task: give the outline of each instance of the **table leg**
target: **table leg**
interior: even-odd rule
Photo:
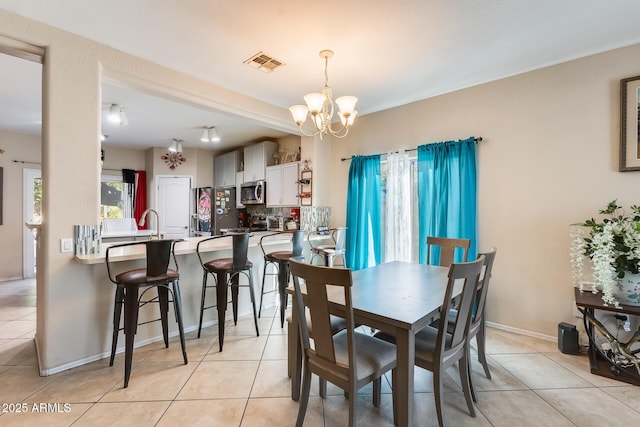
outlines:
[[[227,303],[227,277],[226,273],[220,272],[216,276],[217,280],[216,291],[216,300],[218,315],[219,344],[219,349],[221,353],[223,348],[224,334],[225,318]]]
[[[415,339],[415,336],[412,330],[400,329],[396,329],[396,335],[397,366],[396,370],[397,383],[396,397],[397,395],[397,426],[402,427],[413,426],[413,412],[414,406],[413,402],[414,388]]]

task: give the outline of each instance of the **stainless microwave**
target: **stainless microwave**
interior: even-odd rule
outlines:
[[[264,204],[266,200],[266,185],[265,181],[257,181],[255,182],[249,182],[241,184],[240,195],[240,200],[243,205],[247,205]]]

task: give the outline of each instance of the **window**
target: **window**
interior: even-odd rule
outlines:
[[[419,225],[418,204],[417,157],[410,157],[410,179],[409,200],[402,202],[401,206],[390,207],[388,204],[393,202],[387,197],[387,180],[389,179],[388,168],[388,162],[382,159],[381,166],[381,186],[382,190],[381,205],[381,212],[383,248],[387,248],[387,238],[386,234],[393,233],[397,236],[401,236],[402,244],[410,247],[410,259],[406,261],[417,262],[419,257]],[[408,210],[410,219],[408,222],[402,222],[388,215],[388,208],[397,212]],[[388,255],[383,258],[385,263],[396,259]]]
[[[123,209],[124,203],[124,195],[122,177],[120,176],[104,175],[101,178],[101,195],[100,216],[101,220],[109,218],[125,218]]]

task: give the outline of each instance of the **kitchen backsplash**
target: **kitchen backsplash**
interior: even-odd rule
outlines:
[[[331,207],[311,206],[304,206],[300,208],[300,229],[307,231],[315,231],[318,226],[330,226],[331,212]],[[249,214],[250,215],[281,216],[287,218],[291,216],[291,208],[273,208],[257,207],[246,208]]]

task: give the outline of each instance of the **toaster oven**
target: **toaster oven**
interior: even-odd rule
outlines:
[[[283,217],[279,216],[268,216],[267,219],[267,230],[270,231],[284,231],[285,229],[285,222]]]

